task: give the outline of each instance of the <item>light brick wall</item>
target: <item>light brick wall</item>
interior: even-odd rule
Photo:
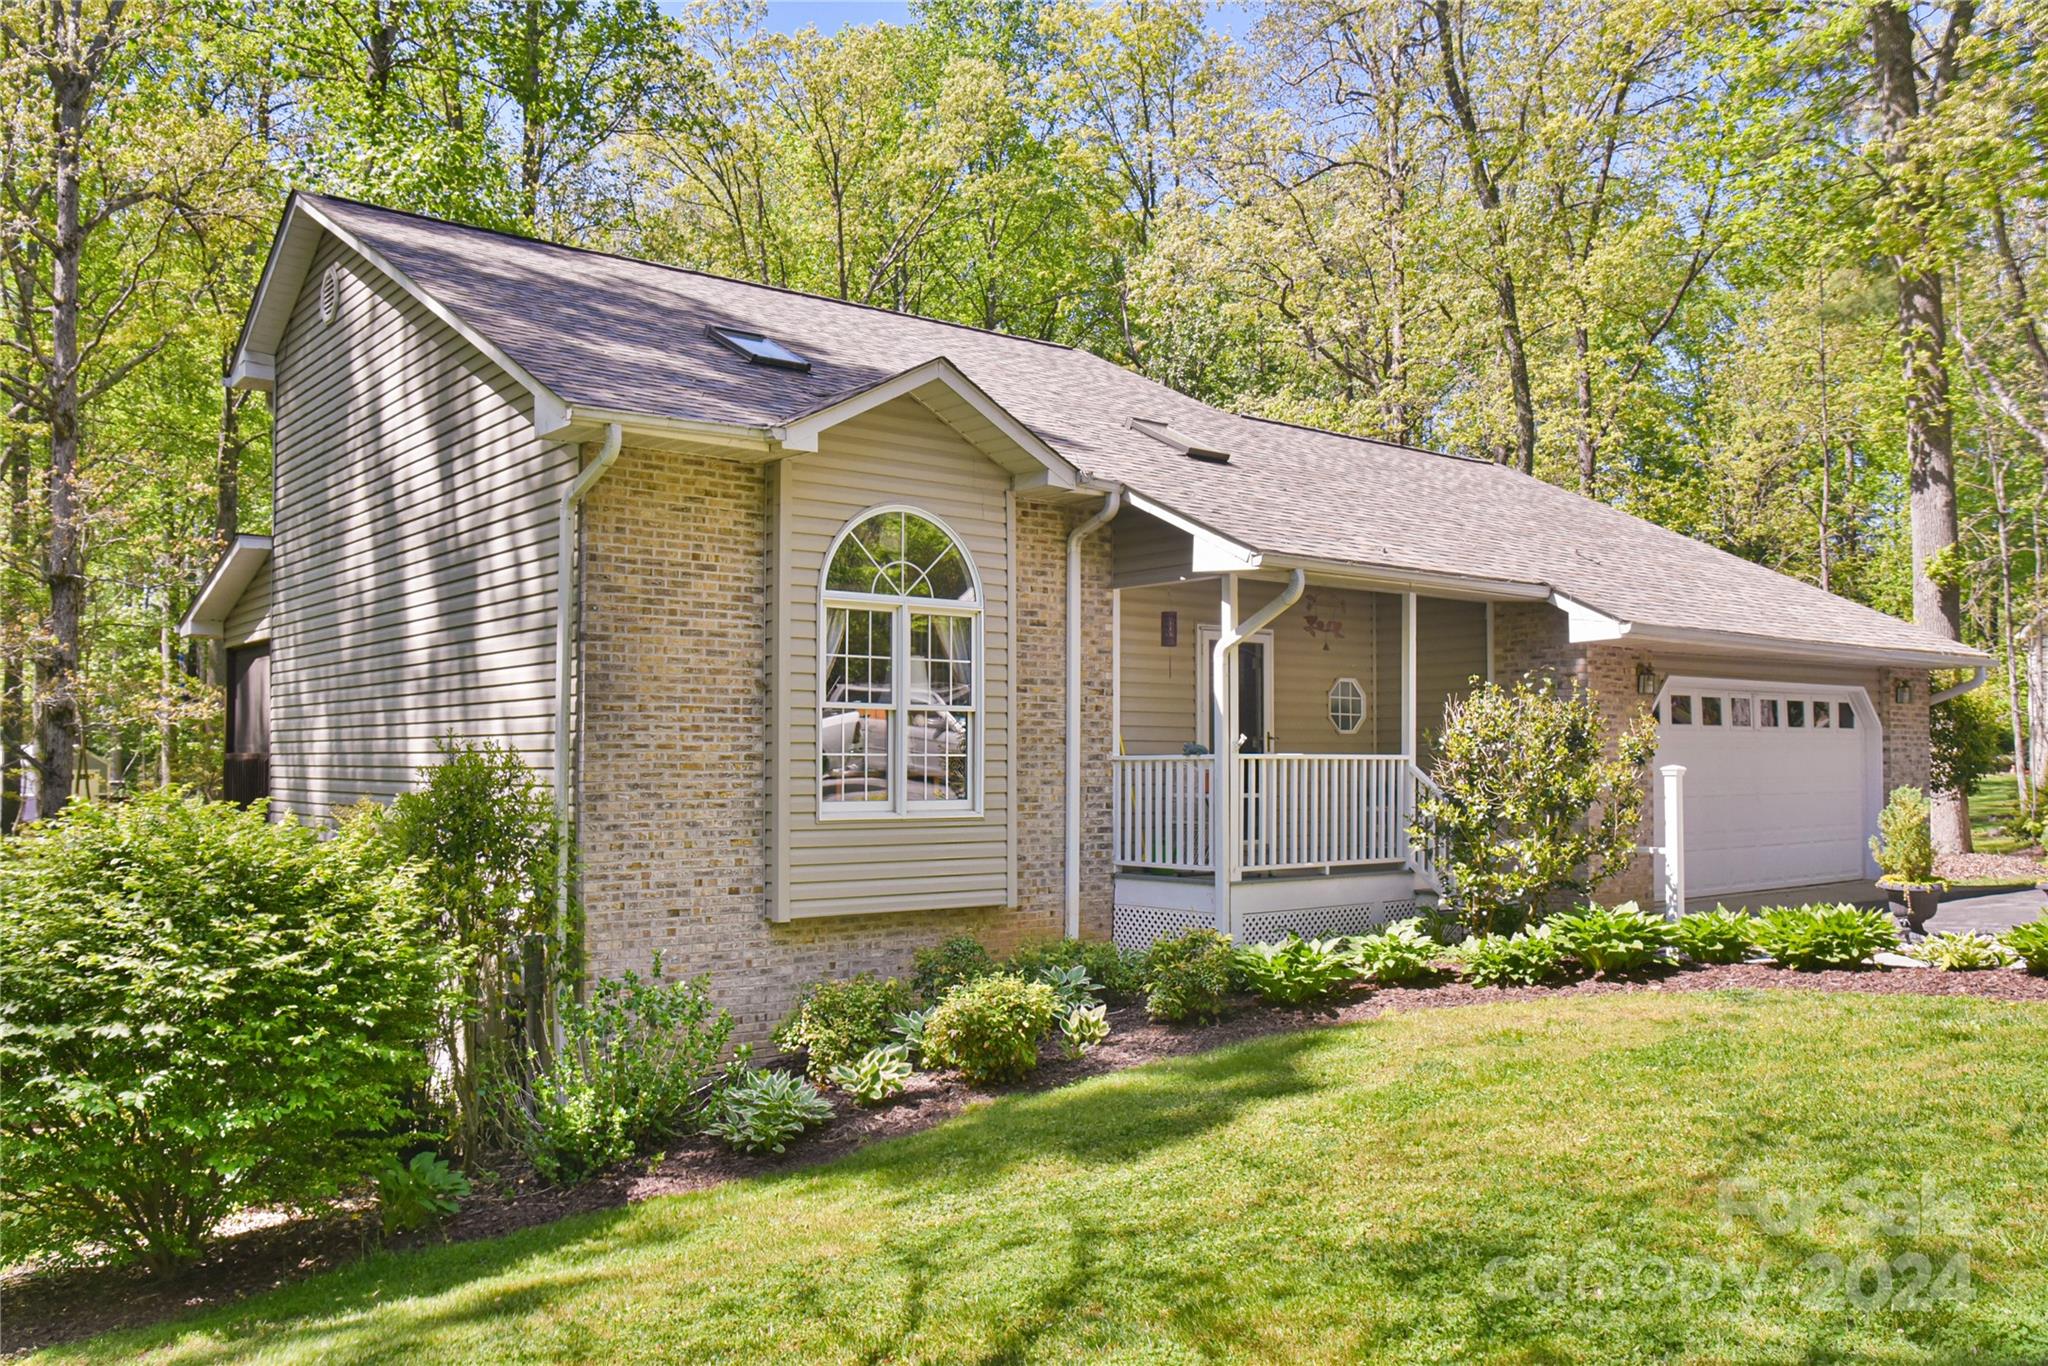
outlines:
[[[1881,670],[1873,697],[1884,732],[1884,789],[1887,796],[1897,786],[1927,787],[1930,770],[1929,698],[1931,694],[1931,676],[1924,670]],[[1895,701],[1895,685],[1902,680],[1911,687],[1911,699],[1903,704]]]
[[[972,933],[998,951],[1061,931],[1064,853],[1064,538],[1075,514],[1027,505],[1019,514],[1017,765],[1019,904],[1013,907],[814,918],[777,926],[767,922],[771,819],[768,765],[771,646],[767,626],[768,482],[759,465],[628,449],[593,493],[586,507],[580,834],[590,971],[598,976],[646,969],[660,951],[666,976],[710,974],[714,998],[734,1013],[742,1039],[763,1040],[809,981],[866,971],[905,976],[915,950],[956,934]],[[1089,753],[1083,901],[1086,930],[1107,936],[1110,893],[1108,857],[1110,633],[1108,536],[1100,535],[1086,555],[1086,734]]]

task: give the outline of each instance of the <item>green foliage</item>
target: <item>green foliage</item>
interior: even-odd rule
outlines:
[[[1029,982],[1009,974],[996,974],[958,985],[949,991],[926,1026],[924,1055],[933,1064],[958,1070],[971,1084],[991,1084],[1018,1081],[1037,1067],[1039,1047],[1053,1027],[1058,1006],[1055,991],[1043,982]]]
[[[706,1132],[742,1153],[783,1153],[789,1143],[811,1128],[828,1122],[833,1116],[832,1106],[807,1079],[784,1070],[758,1070],[742,1064],[721,1091]]]
[[[1560,694],[1545,684],[1526,678],[1505,689],[1488,682],[1447,705],[1432,775],[1438,789],[1419,798],[1414,839],[1435,841],[1450,885],[1448,898],[1472,932],[1514,931],[1564,894],[1585,895],[1633,859],[1646,799],[1645,777],[1654,752],[1655,726],[1645,714],[1619,737],[1616,758],[1607,758],[1608,731],[1592,696]]]
[[[2037,974],[2048,974],[2048,915],[2007,931],[2001,936],[2002,943],[2024,962],[2029,972]]]
[[[1540,985],[1564,979],[1570,972],[1570,956],[1551,936],[1547,926],[1510,935],[1498,934],[1475,937],[1455,950],[1468,978],[1477,985],[1502,987]]]
[[[1292,935],[1283,942],[1247,945],[1237,951],[1237,971],[1242,981],[1263,1000],[1275,1005],[1298,1007],[1324,1002],[1348,988],[1358,976],[1347,944],[1341,940],[1315,941]]]
[[[1970,791],[1982,777],[1999,771],[2009,760],[2013,736],[2004,704],[1990,688],[1979,687],[1931,707],[1929,715],[1930,772],[1929,785],[1933,791]]]
[[[910,1055],[919,1062],[923,1061],[925,1032],[937,1007],[933,1005],[900,1013],[892,1017],[889,1028],[890,1034],[905,1047]]]
[[[392,1161],[377,1179],[378,1212],[382,1231],[386,1236],[399,1235],[435,1224],[456,1212],[461,1200],[472,1192],[468,1178],[430,1150],[415,1154],[408,1164]]]
[[[734,1027],[729,1013],[712,1005],[707,977],[663,983],[658,954],[647,979],[633,972],[595,981],[585,1002],[565,988],[557,1007],[562,1045],[548,1056],[529,1054],[530,1084],[525,1094],[491,1094],[511,1145],[551,1181],[574,1182],[697,1126],[705,1109],[699,1091],[714,1074]],[[513,1085],[508,1079],[493,1079],[492,1087]]]
[[[2013,960],[2015,955],[2009,948],[1992,937],[1968,932],[1944,932],[1931,935],[1906,951],[1913,957],[1943,971],[1969,971],[2001,968]]]
[[[1925,793],[1918,787],[1907,785],[1894,790],[1879,816],[1879,834],[1870,840],[1870,849],[1888,884],[1903,886],[1928,885],[1934,881],[1934,854],[1931,835],[1931,806]]]
[[[1718,905],[1715,911],[1684,915],[1670,927],[1673,944],[1688,958],[1697,963],[1712,965],[1740,963],[1746,959],[1754,948],[1752,918],[1744,912],[1732,912]]]
[[[1593,903],[1575,913],[1553,916],[1546,923],[1554,942],[1596,975],[1604,977],[1639,971],[1659,959],[1661,951],[1673,943],[1672,928],[1663,918],[1641,910],[1633,901],[1608,909]]]
[[[1063,1015],[1071,1009],[1093,1005],[1098,1002],[1101,990],[1098,984],[1091,980],[1085,967],[1076,965],[1069,967],[1048,966],[1041,969],[1028,980],[1042,981],[1054,990],[1058,1011]]]
[[[1144,990],[1143,955],[1122,950],[1112,942],[1098,940],[1056,939],[1025,946],[1012,955],[1005,963],[1005,971],[1032,979],[1043,969],[1079,967],[1111,1000],[1130,1000],[1142,995]]]
[[[914,956],[915,972],[912,985],[918,997],[935,1005],[955,986],[997,973],[999,966],[980,942],[970,936],[955,936],[936,946],[917,950]]]
[[[1155,942],[1145,956],[1146,1001],[1148,1013],[1153,1019],[1171,1023],[1206,1022],[1220,1019],[1239,984],[1236,953],[1228,936],[1204,928]]]
[[[1403,985],[1418,982],[1432,975],[1436,962],[1446,956],[1444,946],[1423,928],[1421,917],[1396,922],[1378,933],[1357,938],[1350,947],[1351,960],[1365,976],[1382,985]]]
[[[849,980],[815,982],[805,989],[797,1007],[775,1032],[775,1041],[785,1049],[805,1051],[808,1074],[814,1081],[827,1077],[837,1065],[856,1058],[887,1041],[892,1020],[911,1006],[911,991],[894,978],[879,981],[873,973],[863,973]]]
[[[430,916],[410,873],[364,866],[352,847],[264,813],[163,791],[119,805],[72,804],[60,818],[0,843],[0,1145],[6,1152],[0,1211],[9,1257],[80,1257],[96,1244],[106,1256],[166,1271],[196,1258],[219,1220],[237,1210],[266,1205],[307,1206],[367,1185],[405,1143],[405,1096],[425,1083],[443,961]]]
[[[1063,1055],[1070,1059],[1077,1059],[1106,1041],[1110,1032],[1106,1005],[1077,1005],[1064,1012],[1059,1021]]]
[[[871,1048],[856,1061],[838,1063],[830,1070],[829,1079],[833,1085],[845,1091],[859,1103],[866,1106],[877,1105],[901,1093],[913,1072],[906,1044],[894,1043]]]
[[[1898,933],[1890,917],[1883,911],[1843,904],[1772,908],[1764,912],[1753,922],[1752,933],[1756,946],[1784,966],[1802,970],[1860,967],[1875,953],[1897,947]]]

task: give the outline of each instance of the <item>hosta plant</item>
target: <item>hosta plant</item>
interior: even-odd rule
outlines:
[[[2032,973],[2048,975],[2048,915],[2034,921],[2007,931],[2001,938],[2005,946],[2018,956]]]
[[[461,1200],[472,1192],[469,1179],[432,1151],[422,1151],[403,1164],[394,1161],[377,1180],[378,1212],[382,1231],[387,1237],[430,1226],[455,1213]]]
[[[1553,942],[1595,974],[1604,977],[1638,971],[1650,965],[1671,942],[1671,927],[1662,918],[1643,911],[1632,901],[1609,909],[1592,903],[1580,911],[1552,917],[1548,923]]]
[[[1040,969],[1035,979],[1052,988],[1056,997],[1058,1010],[1062,1015],[1078,1007],[1094,1005],[1099,999],[1101,988],[1090,977],[1086,968],[1080,965],[1064,966],[1047,966]]]
[[[1710,965],[1741,963],[1753,952],[1753,919],[1745,913],[1717,906],[1715,911],[1684,915],[1670,927],[1673,944],[1688,958],[1697,963]]]
[[[1898,933],[1890,917],[1882,911],[1843,904],[1775,908],[1764,912],[1756,920],[1752,932],[1758,947],[1784,966],[1802,970],[1859,967],[1875,953],[1897,947]]]
[[[897,1042],[871,1049],[856,1061],[839,1063],[831,1069],[828,1080],[866,1107],[877,1105],[901,1093],[913,1072],[906,1046]]]
[[[1054,939],[1028,945],[1016,951],[1005,963],[1005,970],[1029,980],[1035,978],[1047,967],[1082,967],[1090,980],[1099,985],[1100,992],[1113,1000],[1127,1000],[1143,995],[1143,954],[1122,949],[1108,940]]]
[[[1324,1002],[1348,987],[1357,975],[1344,940],[1308,940],[1293,935],[1278,944],[1252,944],[1238,951],[1237,969],[1248,987],[1268,1003],[1296,1007]]]
[[[865,1053],[887,1041],[891,1019],[911,1007],[911,990],[895,979],[877,979],[873,973],[863,973],[849,979],[819,981],[807,986],[795,1010],[777,1029],[774,1040],[785,1049],[805,1052],[807,1073],[814,1079],[825,1079],[838,1064],[862,1057]]]
[[[924,1055],[924,1041],[926,1028],[937,1007],[929,1006],[920,1009],[903,1012],[892,1017],[889,1027],[890,1034],[905,1047],[909,1056],[915,1061],[922,1062]]]
[[[1419,917],[1398,922],[1375,934],[1360,937],[1352,941],[1349,952],[1352,962],[1363,975],[1382,985],[1400,985],[1420,981],[1433,974],[1436,962],[1447,955],[1443,946],[1425,930]]]
[[[784,1152],[788,1143],[812,1127],[828,1122],[834,1113],[830,1104],[807,1079],[783,1070],[757,1070],[742,1064],[726,1084],[716,1109],[716,1115],[705,1131],[742,1153]]]
[[[1932,935],[1908,950],[1911,956],[1938,969],[1948,971],[1968,971],[2000,968],[2013,961],[2015,954],[1993,937],[1968,932],[1947,932]]]
[[[1070,1059],[1077,1059],[1106,1041],[1110,1031],[1106,1005],[1079,1005],[1072,1007],[1060,1020],[1063,1054]]]
[[[1508,935],[1486,935],[1467,941],[1456,950],[1467,977],[1477,985],[1501,987],[1539,985],[1563,979],[1569,974],[1569,957],[1545,927],[1534,930]]]

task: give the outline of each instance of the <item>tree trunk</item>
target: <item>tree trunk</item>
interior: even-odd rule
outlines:
[[[27,606],[9,596],[0,629],[5,631],[4,659],[0,659],[0,836],[12,833],[22,811],[22,784],[25,768],[29,706],[23,642],[15,633]],[[18,564],[28,560],[29,480],[30,454],[27,440],[18,436],[7,447],[6,489],[9,503],[8,544]]]
[[[1588,329],[1582,320],[1573,329],[1575,359],[1575,395],[1578,412],[1578,429],[1575,437],[1579,465],[1580,491],[1589,498],[1597,496],[1597,451],[1594,435],[1595,425]]]

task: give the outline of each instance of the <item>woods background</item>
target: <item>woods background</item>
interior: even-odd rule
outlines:
[[[0,827],[12,827],[27,767],[42,776],[45,813],[81,784],[218,784],[218,663],[174,628],[229,535],[268,529],[269,455],[262,399],[223,389],[222,374],[281,206],[293,186],[1085,347],[1221,406],[1504,461],[1767,565],[1992,649],[2008,667],[1957,706],[1998,733],[2048,742],[2048,679],[2031,708],[2023,659],[2042,634],[2041,523],[2048,468],[2048,181],[2038,8],[2018,0],[1916,5],[1827,0],[1742,5],[1695,0],[1280,0],[1230,36],[1197,3],[922,0],[907,24],[781,34],[736,0],[681,7],[620,0],[0,0],[0,381],[6,521],[0,576]]]

